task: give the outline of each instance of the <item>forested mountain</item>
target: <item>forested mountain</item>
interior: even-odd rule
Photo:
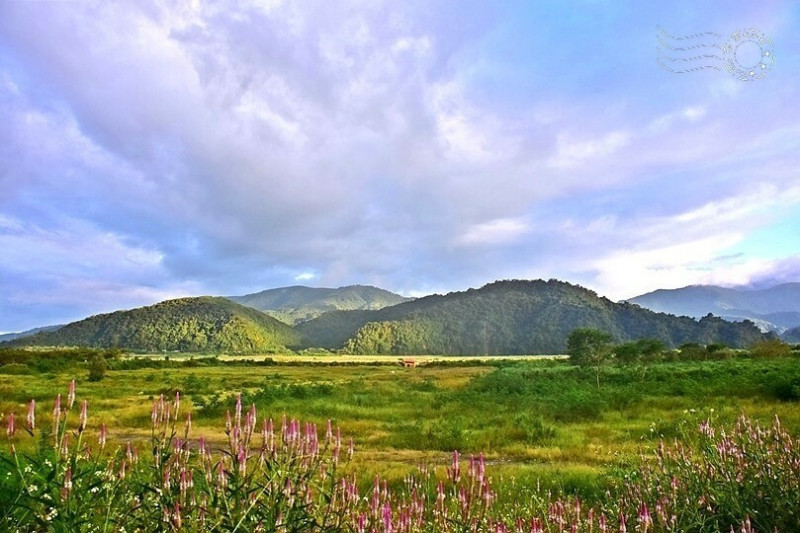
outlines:
[[[116,347],[138,351],[181,351],[204,352],[259,353],[285,351],[287,346],[297,346],[299,336],[292,328],[258,311],[220,297],[197,297],[170,300],[151,306],[99,315],[66,325],[55,331],[45,332],[11,341],[12,345],[83,346],[106,348]]]
[[[298,326],[304,344],[334,348],[344,347],[352,353],[441,354],[527,354],[564,353],[568,333],[579,327],[594,328],[609,332],[618,343],[644,337],[660,339],[670,346],[678,346],[686,342],[709,343],[720,342],[733,347],[745,347],[764,337],[752,323],[729,323],[711,315],[698,321],[688,318],[656,313],[629,303],[615,303],[579,286],[555,280],[538,281],[501,281],[489,284],[480,289],[430,296],[372,312],[332,312]]]
[[[303,286],[296,286],[271,289],[242,296],[231,296],[229,299],[246,306],[260,310],[290,325],[310,320],[328,311],[345,310],[376,310],[410,300],[397,294],[376,287],[360,285],[353,285],[337,288],[315,288]]]
[[[670,290],[659,290],[632,298],[627,301],[655,311],[698,318],[711,313],[729,320],[751,320],[764,329],[780,333],[800,325],[800,283],[786,283],[764,289],[735,289],[716,286],[692,286]]]

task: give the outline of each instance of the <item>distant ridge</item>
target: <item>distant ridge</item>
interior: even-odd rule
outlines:
[[[220,297],[197,297],[170,300],[146,307],[93,316],[80,321],[71,323],[51,332],[43,332],[6,343],[13,345],[84,346],[104,348],[120,348],[137,351],[153,352],[168,351],[253,353],[279,352],[297,344],[298,336],[292,328],[263,313]]]
[[[751,323],[731,323],[710,315],[700,320],[657,313],[629,303],[615,303],[585,288],[556,280],[510,280],[491,283],[479,289],[429,296],[376,311],[340,311],[327,313],[316,319],[298,325],[304,344],[345,349],[351,353],[440,354],[531,354],[564,353],[568,334],[578,327],[589,327],[607,331],[619,342],[648,337],[657,338],[672,347],[691,342],[706,344],[720,342],[732,347],[747,347],[765,336]]]
[[[732,321],[751,320],[765,330],[781,333],[800,325],[800,283],[785,283],[764,289],[738,289],[707,285],[690,286],[677,289],[661,289],[626,300],[654,311],[698,318],[710,313]]]
[[[326,312],[340,310],[376,310],[411,300],[410,299],[377,287],[362,285],[352,285],[338,288],[315,288],[304,286],[294,286],[270,289],[247,295],[228,297],[233,301],[264,312],[288,324],[292,325],[313,319]]]
[[[34,335],[41,332],[45,332],[54,331],[64,326],[62,325],[54,325],[50,326],[39,327],[21,332],[2,334],[0,334],[0,342],[10,341],[17,339]]]

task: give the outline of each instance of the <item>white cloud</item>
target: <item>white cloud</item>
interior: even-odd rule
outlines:
[[[499,245],[512,243],[530,231],[528,223],[521,219],[517,219],[501,218],[473,225],[467,228],[465,233],[458,238],[457,244],[465,246],[484,245]]]
[[[595,139],[574,139],[572,135],[558,134],[557,141],[556,153],[548,162],[548,166],[559,169],[574,167],[595,163],[595,160],[605,158],[616,152],[630,143],[630,133],[626,131],[613,131]]]

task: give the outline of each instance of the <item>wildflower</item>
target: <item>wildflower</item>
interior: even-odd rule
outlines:
[[[8,436],[13,437],[15,434],[16,430],[14,416],[12,412],[8,417],[7,434]]]
[[[35,427],[35,400],[31,399],[28,412],[27,418],[28,430],[33,431]]]
[[[639,521],[643,532],[646,533],[649,527],[652,523],[652,518],[647,507],[646,503],[643,502],[638,515]]]
[[[54,435],[58,435],[60,417],[61,405],[61,396],[62,395],[58,394],[54,404],[53,417],[53,431]]]
[[[88,401],[84,400],[81,405],[81,410],[79,419],[78,432],[80,433],[85,429],[88,416]]]
[[[65,473],[64,482],[61,490],[61,494],[62,500],[65,500],[68,496],[73,486],[72,481],[72,472],[71,467],[68,467]]]
[[[242,405],[241,398],[241,393],[238,392],[235,407],[235,425],[240,428],[241,422]]]
[[[75,385],[76,383],[74,379],[72,379],[70,384],[68,396],[67,401],[67,410],[71,409],[74,403],[75,397]],[[60,394],[58,398],[58,402],[60,405]]]
[[[99,444],[102,450],[105,447],[107,434],[106,433],[106,425],[102,423],[100,430],[100,434],[98,440]]]
[[[448,469],[448,473],[453,483],[459,483],[461,475],[459,461],[459,455],[457,450],[454,450],[452,456],[452,464],[450,469]]]

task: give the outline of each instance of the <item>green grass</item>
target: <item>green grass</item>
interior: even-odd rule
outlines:
[[[642,378],[640,369],[611,366],[601,374],[601,388],[596,387],[594,372],[569,365],[565,360],[463,361],[405,369],[387,364],[303,365],[288,361],[278,365],[225,365],[110,370],[101,382],[89,382],[83,364],[55,365],[50,372],[21,375],[17,364],[6,374],[0,372],[0,411],[4,421],[11,412],[24,421],[27,401],[35,397],[42,417],[51,410],[56,393],[65,394],[70,380],[76,377],[80,397],[87,400],[95,424],[106,423],[111,441],[146,440],[149,434],[152,399],[179,391],[193,413],[194,433],[222,443],[221,422],[239,392],[246,404],[255,403],[260,415],[279,419],[283,414],[322,425],[329,418],[354,440],[359,456],[353,468],[363,480],[378,475],[397,481],[421,463],[445,464],[453,448],[465,454],[484,452],[498,478],[510,483],[542,481],[579,494],[593,494],[602,488],[606,476],[631,464],[639,449],[660,440],[678,437],[682,425],[692,424],[711,413],[719,422],[732,422],[742,412],[767,424],[776,413],[790,433],[800,434],[800,410],[791,388],[800,383],[800,357],[768,360],[738,359],[723,361],[663,363],[651,366]]]

